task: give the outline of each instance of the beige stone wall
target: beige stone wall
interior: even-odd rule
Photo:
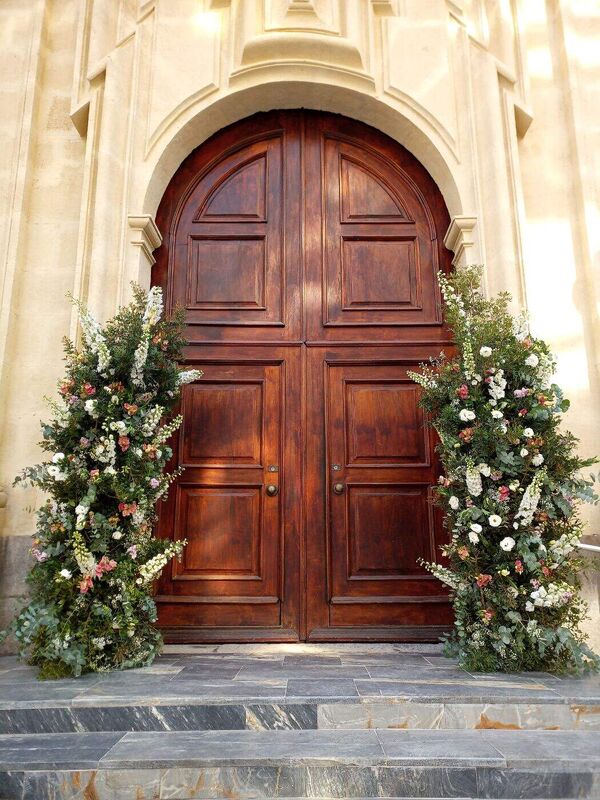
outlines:
[[[0,122],[0,241],[4,270],[0,316],[1,401],[0,496],[4,550],[14,553],[5,563],[22,564],[23,538],[33,530],[36,493],[9,488],[16,471],[37,459],[38,420],[46,414],[40,397],[52,391],[61,372],[61,335],[77,331],[65,292],[83,297],[103,319],[128,297],[130,280],[148,283],[158,234],[152,219],[170,177],[187,154],[220,127],[257,111],[280,107],[310,107],[342,113],[376,126],[402,143],[427,167],[441,188],[453,219],[447,238],[458,263],[486,262],[488,290],[510,289],[517,305],[529,304],[535,333],[549,338],[560,359],[560,378],[573,403],[568,425],[581,437],[583,453],[600,452],[598,388],[598,296],[600,148],[600,13],[596,0],[27,0],[5,0],[0,6],[2,115]],[[586,591],[595,605],[596,644],[600,647],[597,580],[591,578]],[[590,534],[600,530],[600,514],[589,510]],[[5,579],[4,595],[18,592],[19,581]]]

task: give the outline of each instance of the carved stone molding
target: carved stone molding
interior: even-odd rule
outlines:
[[[132,232],[130,242],[140,248],[151,266],[155,263],[153,252],[162,243],[162,237],[151,215],[128,215],[128,223]]]
[[[466,266],[469,262],[467,251],[475,245],[475,240],[473,236],[473,231],[477,223],[477,217],[473,216],[459,215],[455,215],[452,219],[444,238],[444,245],[455,253],[452,262],[454,266]]]

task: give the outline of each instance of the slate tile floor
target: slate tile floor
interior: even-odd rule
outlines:
[[[218,645],[170,648],[149,668],[108,675],[89,675],[77,680],[38,682],[34,670],[10,658],[0,659],[0,800],[129,800],[178,798],[459,797],[600,798],[600,679],[562,679],[543,674],[471,675],[440,655],[437,645]]]

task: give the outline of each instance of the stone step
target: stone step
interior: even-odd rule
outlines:
[[[409,729],[600,729],[600,679],[562,679],[545,674],[473,675],[435,653],[395,651],[384,645],[380,650],[344,649],[295,653],[285,649],[260,649],[256,652],[231,651],[193,655],[178,653],[162,656],[149,668],[105,675],[87,675],[76,680],[38,681],[34,670],[11,659],[0,659],[0,733],[47,733],[96,731],[352,729],[378,728]]]
[[[440,730],[289,730],[285,731],[217,731],[33,734],[0,736],[0,797],[4,800],[20,800],[92,798],[96,800],[160,800],[168,798],[368,798],[428,797],[433,798],[598,798],[600,794],[600,749],[597,731],[508,731],[504,730],[454,731],[452,735]]]
[[[414,702],[399,698],[391,698],[385,702],[373,702],[222,704],[218,705],[157,703],[107,706],[45,706],[34,708],[0,708],[0,734],[122,731],[267,730],[403,729],[418,730],[597,730],[600,736],[600,705],[585,701],[553,703],[488,703]]]

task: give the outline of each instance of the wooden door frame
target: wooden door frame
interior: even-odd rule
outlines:
[[[295,109],[260,113],[237,122],[215,134],[186,158],[163,194],[156,221],[164,236],[151,281],[167,290],[172,228],[188,188],[198,175],[198,168],[204,175],[224,154],[234,152],[254,137],[279,130],[276,120],[278,113],[299,118],[300,134],[292,139],[285,189],[292,198],[295,179],[301,182],[294,201],[299,223],[286,240],[287,258],[298,257],[301,307],[288,330],[263,332],[251,342],[236,340],[209,341],[196,328],[193,332],[193,344],[185,349],[183,363],[232,361],[230,353],[236,347],[240,363],[257,359],[269,362],[294,354],[286,376],[286,401],[289,405],[283,427],[289,451],[282,472],[285,478],[282,536],[282,625],[278,628],[182,628],[169,630],[165,640],[174,642],[349,641],[433,641],[446,627],[342,628],[331,628],[311,596],[317,586],[320,598],[328,601],[328,577],[326,441],[326,404],[323,389],[323,356],[332,363],[344,359],[344,348],[360,353],[374,364],[406,359],[413,354],[416,364],[452,341],[444,324],[421,325],[417,337],[410,324],[385,331],[374,341],[347,341],[339,330],[328,329],[314,339],[315,325],[307,331],[307,319],[318,320],[323,310],[314,300],[319,294],[322,229],[316,215],[322,214],[321,165],[304,160],[304,137],[316,135],[309,127],[310,114],[320,115],[321,124],[328,119],[344,120],[346,140],[356,139],[393,163],[398,161],[417,186],[431,190],[431,207],[440,268],[451,270],[451,255],[442,244],[449,217],[441,192],[425,168],[406,149],[379,130],[339,115]],[[307,203],[306,189],[313,186],[316,193]],[[311,408],[312,428],[306,411]],[[172,303],[166,290],[167,306]]]

